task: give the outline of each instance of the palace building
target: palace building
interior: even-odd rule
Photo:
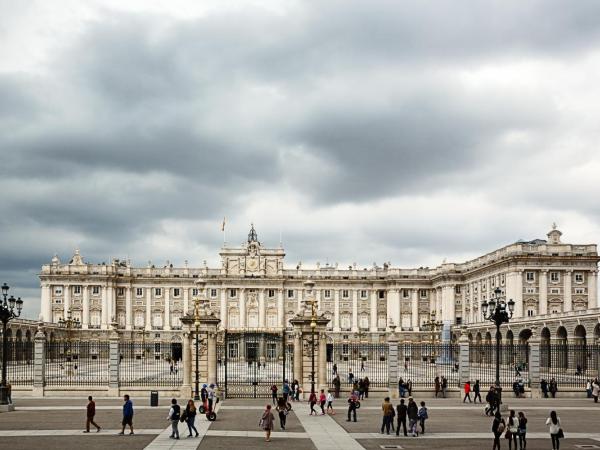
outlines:
[[[461,263],[443,263],[437,267],[408,269],[393,267],[387,264],[364,269],[317,264],[312,268],[286,268],[284,248],[270,248],[260,241],[253,225],[246,240],[240,247],[225,246],[220,250],[221,266],[217,268],[203,267],[175,267],[168,262],[161,268],[150,263],[145,267],[134,267],[130,261],[113,260],[110,264],[86,263],[78,249],[67,264],[55,256],[41,270],[41,321],[55,323],[70,314],[81,322],[82,330],[110,330],[114,323],[125,339],[142,330],[160,333],[166,339],[181,332],[181,318],[193,309],[193,298],[205,296],[220,320],[219,328],[234,331],[280,331],[291,328],[289,321],[302,307],[305,296],[304,281],[315,281],[315,293],[319,313],[330,319],[328,326],[332,340],[366,339],[375,342],[380,341],[393,327],[407,339],[419,339],[424,324],[433,318],[453,326],[463,326],[484,332],[491,325],[483,321],[480,304],[491,297],[498,286],[507,298],[515,301],[514,322],[525,326],[532,322],[564,322],[574,318],[571,334],[584,315],[593,328],[598,322],[597,275],[598,252],[596,244],[568,244],[561,241],[562,233],[554,226],[545,239],[516,242],[472,260]]]

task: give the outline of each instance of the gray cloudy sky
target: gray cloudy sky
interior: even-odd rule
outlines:
[[[0,282],[8,282],[26,301],[27,316],[36,317],[39,310],[38,270],[56,253],[67,261],[78,246],[86,260],[98,262],[130,257],[135,264],[157,263],[217,264],[222,216],[227,216],[227,240],[234,245],[243,241],[252,220],[264,244],[277,245],[281,231],[289,265],[330,261],[365,266],[386,261],[401,267],[435,266],[443,260],[462,261],[523,238],[543,237],[555,220],[569,242],[594,243],[600,240],[598,188],[600,125],[600,3],[596,1],[318,1],[233,1],[65,0],[58,2],[0,0],[0,148],[2,175],[0,179]]]

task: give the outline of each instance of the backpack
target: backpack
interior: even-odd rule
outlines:
[[[172,416],[171,419],[172,420],[180,420],[180,406],[176,404],[175,403],[172,407],[174,411]]]
[[[503,422],[500,422],[497,429],[497,432],[500,433],[504,432],[505,428],[505,426]]]

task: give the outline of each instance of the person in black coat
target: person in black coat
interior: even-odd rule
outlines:
[[[418,436],[417,426],[418,422],[418,407],[415,401],[411,398],[409,398],[407,409],[407,414],[409,421],[409,427],[413,437]]]
[[[407,428],[406,424],[407,414],[407,407],[405,403],[404,399],[400,399],[400,403],[397,407],[397,415],[398,419],[396,431],[396,435],[399,436],[400,430],[402,424],[404,436],[407,436]]]

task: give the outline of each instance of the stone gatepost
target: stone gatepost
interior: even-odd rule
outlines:
[[[34,372],[33,395],[37,397],[44,396],[45,384],[45,375],[46,353],[45,348],[46,340],[46,336],[43,330],[41,321],[38,325],[37,331],[34,338]]]
[[[293,376],[295,380],[302,381],[303,377],[303,366],[301,362],[303,353],[302,348],[302,343],[303,343],[301,330],[294,330],[293,337],[294,347],[293,362],[294,360],[293,369]]]
[[[180,389],[180,394],[182,398],[189,398],[192,391],[191,383],[192,379],[191,373],[192,367],[191,341],[192,335],[190,331],[190,325],[188,320],[185,317],[181,319],[183,334],[182,356],[183,372],[183,383]]]
[[[120,339],[116,323],[112,323],[109,338],[109,383],[108,396],[114,397],[115,396],[119,396],[119,380],[120,358],[119,345]]]
[[[388,391],[390,398],[398,398],[399,394],[398,389],[399,368],[398,367],[398,338],[395,332],[396,326],[394,325],[390,325],[391,332],[388,336]]]
[[[596,355],[596,362],[597,368],[596,366],[597,372],[597,373],[596,377],[600,379],[600,355]],[[600,339],[599,337],[596,341],[597,349],[600,350]]]
[[[531,328],[532,335],[529,339],[529,368],[528,366],[529,374],[529,378],[531,394],[532,398],[541,398],[540,385],[540,346],[541,344],[540,337],[537,332],[537,326],[533,325]]]
[[[461,334],[459,340],[459,382],[462,387],[467,381],[471,381],[470,378],[470,343],[468,339],[467,331],[464,325],[461,329]],[[458,398],[462,400],[462,396],[460,394]]]

